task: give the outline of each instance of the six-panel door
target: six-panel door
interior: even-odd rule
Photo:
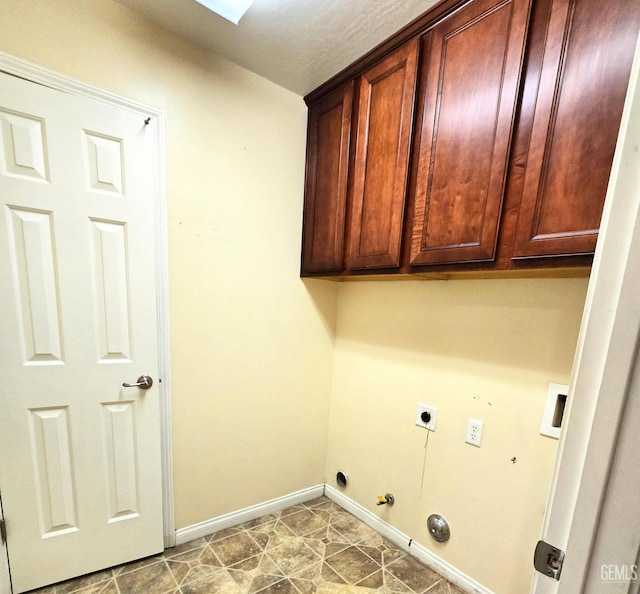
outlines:
[[[153,203],[154,133],[141,114],[0,73],[0,345],[0,481],[14,594],[163,551],[159,407],[157,385],[146,391],[121,386],[147,373],[157,380],[158,367],[155,248]]]

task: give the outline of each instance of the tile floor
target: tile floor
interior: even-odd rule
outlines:
[[[34,591],[40,594],[332,594],[461,594],[460,590],[410,556],[406,554],[329,499],[322,497],[164,551],[160,555]]]

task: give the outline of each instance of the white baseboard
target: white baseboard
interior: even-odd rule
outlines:
[[[469,594],[493,594],[493,592],[480,584],[439,557],[422,545],[414,541],[408,536],[381,519],[370,511],[354,501],[332,486],[327,484],[324,493],[327,497],[403,550],[413,556],[448,580],[448,581]]]
[[[176,546],[214,533],[289,507],[298,504],[306,502],[323,495],[324,491],[324,483],[299,491],[230,513],[183,528],[176,530]]]
[[[441,575],[451,583],[469,594],[494,594],[494,593],[448,563],[409,537],[342,493],[331,485],[321,484],[277,498],[186,527],[176,530],[176,546],[243,523],[297,504],[303,503],[324,495],[400,548],[410,554]]]

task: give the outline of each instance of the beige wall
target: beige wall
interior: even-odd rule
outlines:
[[[586,289],[586,280],[509,280],[335,284],[298,278],[301,225],[306,111],[301,98],[169,34],[110,0],[3,0],[0,24],[0,49],[82,81],[162,109],[166,114],[171,336],[176,514],[179,528],[332,479],[339,468],[350,474],[347,494],[498,594],[527,591],[532,548],[539,533],[557,442],[537,434],[548,382],[568,381]],[[424,485],[421,489],[426,433],[412,424],[419,401],[439,407],[438,430],[429,438]],[[425,519],[436,511],[450,520],[454,536],[447,545],[436,546],[426,534]],[[471,415],[486,422],[481,449],[463,444],[466,421]],[[375,497],[391,490],[398,500],[393,508],[376,508]]]
[[[251,73],[176,38],[110,0],[3,0],[0,22],[0,50],[93,85],[164,110],[167,124],[167,162],[171,339],[176,513],[177,527],[182,527],[304,488],[324,481],[336,286],[298,279],[303,189],[306,109],[301,98]]]
[[[500,594],[527,593],[531,574],[532,553],[540,532],[558,441],[538,434],[549,382],[568,383],[588,279],[528,279],[349,284],[340,287],[326,482],[335,486],[335,472],[341,468],[350,478],[345,494],[381,517],[455,567]],[[426,520],[431,513],[441,513],[451,524],[452,535],[449,543],[436,544],[427,533]],[[425,453],[427,431],[414,425],[418,402],[438,407],[437,432],[430,434]],[[464,444],[468,417],[485,421],[481,448]],[[376,497],[391,492],[397,498],[394,507],[376,507]]]

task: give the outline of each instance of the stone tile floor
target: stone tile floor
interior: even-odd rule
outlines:
[[[461,594],[460,590],[385,539],[327,498],[322,497],[176,547],[156,556],[34,591],[40,594],[323,594]]]

